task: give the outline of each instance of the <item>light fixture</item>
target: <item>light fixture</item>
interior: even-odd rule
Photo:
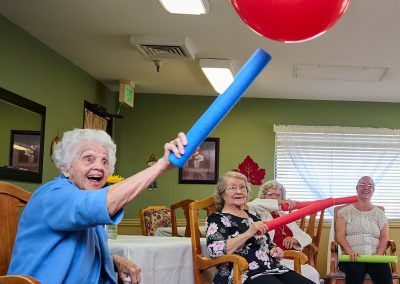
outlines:
[[[384,67],[360,66],[333,65],[313,64],[295,64],[293,67],[293,77],[301,79],[313,79],[328,80],[351,81],[355,81],[376,82],[380,81],[384,75],[388,68]]]
[[[200,66],[203,72],[215,90],[221,95],[229,86],[233,81],[234,77],[233,72],[231,60],[225,59],[200,59]]]
[[[208,13],[209,3],[208,5],[208,0],[159,0],[162,5],[168,12],[176,14],[186,14],[197,15],[206,14]]]

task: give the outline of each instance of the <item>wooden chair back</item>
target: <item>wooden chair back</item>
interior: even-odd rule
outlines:
[[[4,182],[0,182],[0,224],[1,222],[0,231],[0,275],[4,275],[7,273],[16,236],[18,224],[19,208],[26,205],[32,194],[29,192],[15,185]]]
[[[238,255],[230,254],[225,255],[220,257],[211,259],[202,255],[200,243],[200,236],[198,214],[199,210],[206,210],[210,214],[215,212],[214,200],[212,196],[208,197],[208,198],[190,203],[189,208],[189,214],[191,238],[192,248],[193,264],[194,276],[195,284],[204,284],[204,270],[217,265],[228,262],[233,262],[233,283],[236,284],[242,283],[241,276],[243,271],[247,270],[248,266],[247,260]]]
[[[310,235],[312,239],[312,243],[319,247],[320,239],[321,239],[322,229],[324,221],[324,216],[325,210],[323,210],[318,212],[308,215],[310,216],[303,217],[300,222],[299,227],[309,235]],[[317,229],[315,232],[315,228],[317,222]],[[318,215],[319,212],[319,217]]]
[[[171,227],[171,211],[169,207],[163,206],[149,206],[144,208],[139,211],[141,225],[141,229],[142,235],[149,236],[154,236],[157,228],[162,227]]]
[[[331,251],[330,260],[330,271],[329,278],[331,284],[345,284],[345,274],[339,270],[338,265],[338,257],[341,252],[339,246],[339,245],[336,241],[336,222],[338,215],[338,211],[348,205],[341,205],[334,208],[333,224],[334,232],[334,239],[330,245],[330,253]],[[392,280],[392,284],[399,284],[399,277],[396,263],[391,263]],[[389,240],[388,242],[386,254],[394,256],[396,253],[396,245],[393,240]],[[364,280],[363,284],[373,284],[373,282],[368,273]],[[379,207],[383,210],[385,208]]]
[[[190,233],[189,212],[189,204],[195,200],[191,199],[186,199],[179,202],[175,203],[170,206],[171,214],[171,216],[172,236],[178,236],[177,227],[178,227],[177,222],[176,213],[177,209],[181,208],[183,210],[186,222],[185,235],[185,237],[190,237]]]
[[[319,247],[322,231],[324,220],[324,216],[325,210],[320,211],[303,217],[300,221],[299,227],[311,237],[312,242],[309,246],[305,247],[303,251],[308,257],[308,264],[316,268]],[[315,229],[317,223],[317,229]]]
[[[4,276],[0,276],[0,284],[40,284],[40,282],[36,279],[32,277],[24,275],[8,275]]]

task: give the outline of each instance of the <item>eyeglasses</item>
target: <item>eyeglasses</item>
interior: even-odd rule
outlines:
[[[373,189],[374,187],[375,186],[371,184],[359,183],[358,186],[363,187],[365,187],[369,189]]]
[[[245,185],[228,185],[225,189],[225,191],[235,192],[239,189],[242,193],[243,192],[247,191],[247,186]]]
[[[281,194],[277,193],[268,192],[265,194],[269,197],[275,196],[276,197],[281,197]]]

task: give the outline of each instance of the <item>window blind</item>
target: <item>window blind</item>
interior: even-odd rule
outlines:
[[[275,178],[286,186],[288,198],[301,201],[316,200],[331,197],[340,197],[356,195],[356,185],[359,178],[363,176],[371,176],[375,183],[375,190],[372,200],[374,204],[384,206],[388,219],[400,219],[400,130],[347,127],[321,127],[286,125],[288,126],[274,125],[275,137]],[[332,213],[332,210],[328,210],[328,215]]]

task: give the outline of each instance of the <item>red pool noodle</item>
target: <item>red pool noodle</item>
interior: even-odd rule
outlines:
[[[294,208],[289,209],[289,204],[286,203],[281,205],[281,210],[283,211],[287,211],[295,209],[300,209],[304,207],[314,203],[314,202],[318,202],[316,201],[308,201],[300,202],[302,201],[297,201]]]
[[[350,196],[352,197],[334,198],[329,198],[318,201],[315,201],[308,205],[300,209],[293,212],[280,217],[274,219],[270,221],[263,222],[268,226],[268,231],[273,230],[281,226],[298,220],[306,216],[317,212],[325,209],[334,205],[350,203],[354,203],[358,200],[358,196]]]
[[[320,201],[306,201],[302,202],[296,202],[295,208],[289,209],[289,204],[286,203],[286,204],[281,205],[281,210],[284,211],[288,211],[294,209],[300,209],[307,206]],[[334,198],[334,205],[344,204],[353,203],[358,201],[358,196],[352,196],[348,197]]]

